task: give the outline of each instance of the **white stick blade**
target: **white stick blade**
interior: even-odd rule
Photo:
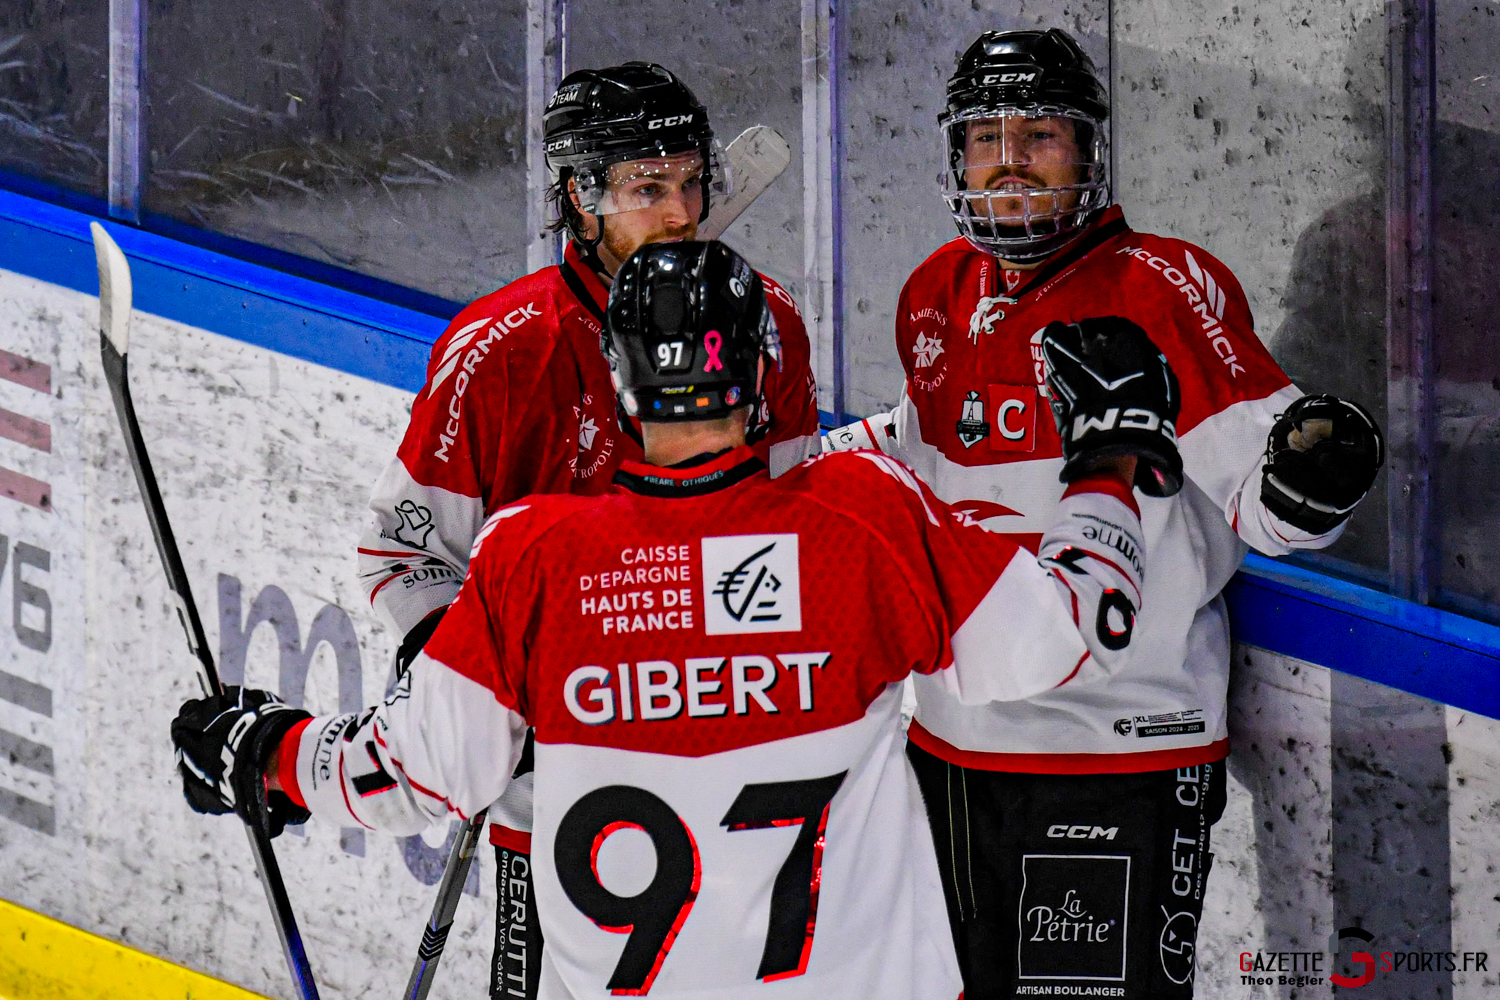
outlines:
[[[709,217],[698,228],[698,240],[717,239],[780,175],[790,163],[791,153],[788,143],[776,130],[768,126],[758,125],[745,130],[727,148],[726,155],[734,185],[732,196],[711,206]]]
[[[106,230],[98,222],[91,222],[90,227],[95,247],[100,287],[100,329],[122,356],[127,353],[133,290],[127,258]]]

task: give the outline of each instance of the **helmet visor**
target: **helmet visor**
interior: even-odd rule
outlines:
[[[975,221],[1002,228],[1033,232],[1048,229],[1085,207],[1089,193],[1101,187],[1104,179],[1104,160],[1096,122],[1075,112],[1039,106],[978,108],[945,123],[948,168],[940,180],[945,194],[954,208]]]
[[[582,211],[595,215],[615,215],[649,208],[668,198],[682,198],[692,218],[699,218],[702,205],[704,174],[708,173],[708,189],[712,198],[726,198],[733,192],[732,180],[726,159],[720,155],[717,139],[709,144],[707,163],[699,150],[660,157],[616,162],[595,170],[583,171],[576,175],[575,189]]]

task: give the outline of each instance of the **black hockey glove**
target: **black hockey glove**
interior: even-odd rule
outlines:
[[[1383,435],[1369,412],[1356,403],[1330,395],[1304,395],[1277,418],[1268,438],[1260,497],[1268,510],[1281,520],[1308,533],[1324,534],[1342,523],[1368,491],[1384,461]]]
[[[1178,382],[1166,360],[1141,327],[1122,317],[1095,317],[1071,324],[1053,322],[1045,328],[1041,342],[1050,402],[1066,462],[1059,479],[1069,483],[1096,470],[1103,460],[1132,455],[1138,458],[1134,486],[1150,497],[1168,497],[1182,487],[1183,465],[1177,446],[1175,424],[1181,407]]]
[[[280,791],[267,794],[264,781],[267,764],[286,732],[311,714],[287,705],[271,692],[230,686],[220,696],[186,701],[171,725],[171,735],[187,801],[199,813],[223,814],[233,811],[248,822],[258,825],[272,837],[279,835],[287,823],[304,823],[311,815]]]

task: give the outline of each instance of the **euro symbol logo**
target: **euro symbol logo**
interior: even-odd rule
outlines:
[[[777,595],[782,585],[781,580],[764,565],[754,567],[756,562],[775,549],[775,542],[753,553],[733,568],[722,573],[712,594],[720,597],[725,611],[737,622],[744,621],[747,613],[751,611],[749,622],[777,622],[782,617],[779,611],[773,612],[777,604]],[[755,571],[754,579],[750,579],[752,567]]]

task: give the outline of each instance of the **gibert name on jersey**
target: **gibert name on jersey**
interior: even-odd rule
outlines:
[[[673,720],[680,717],[711,718],[730,715],[746,716],[757,710],[771,716],[782,711],[768,693],[785,675],[795,675],[798,691],[798,709],[805,714],[815,710],[814,676],[831,660],[830,651],[813,652],[689,657],[680,664],[668,659],[618,663],[612,670],[600,665],[582,665],[572,671],[563,683],[563,700],[568,711],[580,724],[591,725]]]

